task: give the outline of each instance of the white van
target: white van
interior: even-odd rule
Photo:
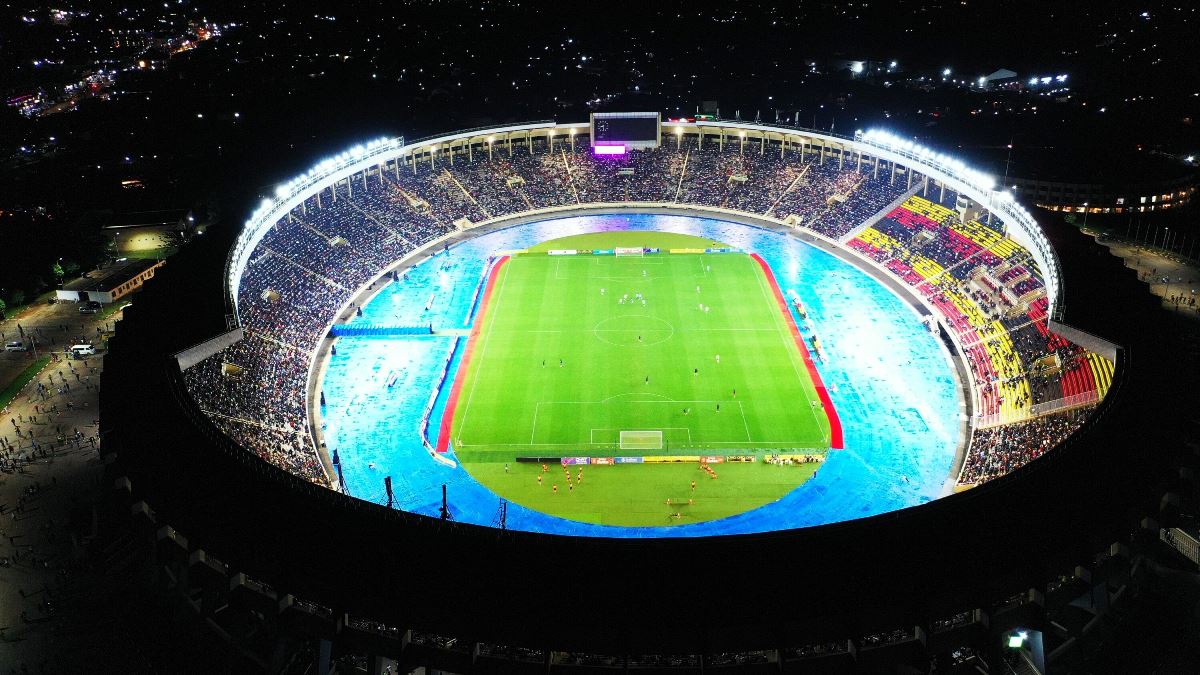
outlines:
[[[79,344],[71,346],[70,350],[74,358],[82,358],[80,357],[95,355],[96,351],[94,346],[90,344]]]
[[[4,347],[5,351],[27,351],[27,348],[22,341],[10,341],[6,342]]]

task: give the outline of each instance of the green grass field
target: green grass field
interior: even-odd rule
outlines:
[[[762,462],[714,465],[718,478],[710,478],[696,463],[588,466],[584,481],[570,490],[562,466],[552,465],[539,485],[540,466],[515,462],[517,456],[594,456],[767,454],[778,452],[822,452],[829,447],[829,425],[784,316],[759,265],[746,254],[660,254],[643,257],[553,256],[531,253],[512,257],[497,274],[461,385],[450,433],[456,454],[467,470],[503,497],[541,511],[582,521],[624,525],[657,525],[713,519],[738,513],[779,498],[810,477],[817,464],[783,467]],[[561,239],[539,245],[535,250],[646,245],[667,248],[703,248],[713,241],[667,233],[612,232]],[[621,430],[661,430],[663,449],[620,449]]]

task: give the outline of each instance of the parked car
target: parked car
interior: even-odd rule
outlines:
[[[21,341],[10,341],[5,343],[4,351],[12,351],[23,352],[28,350],[28,347]]]
[[[95,314],[99,312],[102,306],[98,301],[87,301],[80,304],[78,308],[79,313],[84,314]]]

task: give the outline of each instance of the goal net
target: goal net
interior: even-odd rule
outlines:
[[[644,257],[644,249],[640,247],[616,247],[614,250],[616,257]]]
[[[662,449],[663,441],[662,442],[663,435],[661,430],[645,431],[620,431],[620,448],[623,450],[657,450]]]

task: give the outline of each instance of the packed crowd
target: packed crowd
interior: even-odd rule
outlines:
[[[722,146],[711,139],[700,145],[693,139],[617,157],[596,157],[585,144],[557,143],[552,152],[546,140],[496,146],[490,154],[476,152],[471,162],[463,158],[410,165],[400,172],[399,186],[408,193],[426,199],[436,214],[451,214],[446,223],[463,216],[473,222],[529,209],[603,202],[661,202],[712,206],[772,215],[781,219],[795,216],[808,227],[832,237],[841,236],[903,194],[906,184],[882,169],[877,176],[865,164],[860,172],[857,162],[840,165],[831,159],[823,163],[811,150],[803,159],[794,147],[780,157],[778,149],[763,149],[756,143],[727,142]]]
[[[1003,224],[992,218],[963,221],[952,207],[958,196],[948,193],[937,200],[914,196],[852,240],[850,245],[872,257],[927,298],[942,313],[945,323],[959,338],[979,396],[981,417],[1006,421],[1010,425],[977,432],[974,442],[978,450],[971,454],[959,480],[968,485],[995,477],[1037,456],[1066,436],[1074,427],[1030,418],[1035,406],[1082,395],[1101,398],[1108,383],[1093,373],[1112,369],[1110,362],[1096,367],[1102,359],[1050,331],[1046,311],[1048,303],[1038,268],[1027,251],[1003,235]],[[1031,433],[1028,448],[1018,441]]]
[[[248,338],[188,370],[184,376],[195,399],[225,433],[266,459],[314,481],[327,482],[307,433],[304,394],[309,358],[329,321],[355,290],[388,265],[426,243],[453,230],[456,221],[464,218],[472,222],[538,208],[599,202],[645,201],[690,203],[798,217],[812,228],[836,237],[895,198],[902,188],[831,161],[822,164],[812,152],[803,158],[793,151],[783,158],[735,143],[669,145],[615,159],[595,157],[585,144],[558,143],[553,150],[541,139],[476,153],[472,159],[447,157],[360,174],[308,198],[266,233],[242,273],[238,310]]]
[[[1045,416],[1018,423],[976,430],[959,479],[959,483],[968,484],[981,483],[1006,474],[1040,456],[1076,431],[1086,418],[1088,410],[1081,410]]]
[[[910,186],[905,176],[893,176],[886,164],[876,172],[871,162],[824,160],[810,148],[808,153],[728,139],[723,145],[711,139],[688,139],[620,157],[596,157],[585,143],[557,142],[552,149],[545,139],[496,145],[473,153],[369,170],[310,197],[267,232],[242,273],[238,310],[248,338],[190,369],[185,375],[193,395],[223,430],[262,457],[316,481],[326,481],[307,433],[304,393],[309,359],[329,322],[354,291],[395,260],[452,230],[462,218],[474,222],[540,208],[603,202],[662,202],[722,207],[789,219],[830,237],[841,238],[903,196]],[[962,222],[954,209],[958,195],[940,190],[923,190],[851,240],[851,245],[868,254],[931,298],[945,313],[967,348],[986,412],[1021,409],[1057,396],[1054,371],[1029,366],[1047,353],[1074,348],[1044,330],[1045,316],[1013,321],[1002,311],[1013,292],[1035,303],[1042,284],[1026,253],[1003,236],[1000,222]]]

